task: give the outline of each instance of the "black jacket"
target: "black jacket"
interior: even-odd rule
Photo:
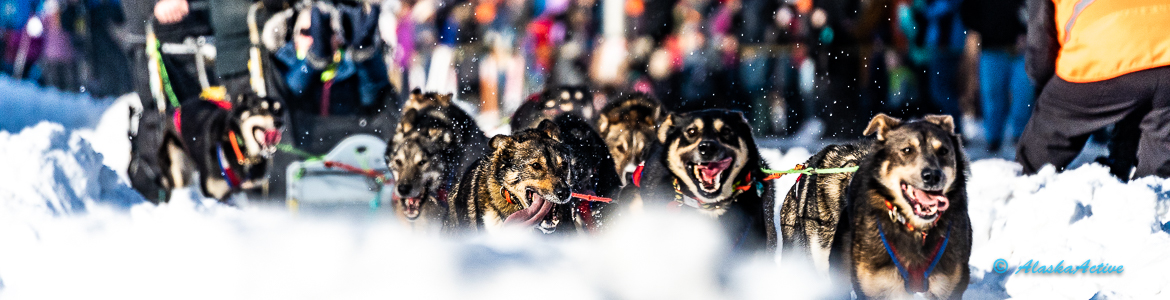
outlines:
[[[1055,14],[1054,3],[1049,0],[1026,0],[1026,7],[1028,20],[1026,56],[1026,66],[1028,75],[1036,84],[1037,90],[1042,90],[1044,86],[1055,74],[1055,61],[1060,48],[1055,25]]]

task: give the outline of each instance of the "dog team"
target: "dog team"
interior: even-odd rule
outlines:
[[[839,286],[837,298],[961,298],[968,284],[972,232],[966,206],[967,160],[951,116],[929,115],[920,120],[904,121],[882,114],[873,118],[863,134],[874,139],[826,147],[792,171],[799,179],[779,204],[771,180],[780,176],[761,157],[748,121],[741,112],[714,109],[669,113],[655,99],[640,93],[625,94],[596,111],[591,91],[582,87],[551,88],[528,98],[511,117],[512,134],[487,137],[470,115],[453,103],[452,95],[412,91],[402,107],[401,117],[384,156],[395,181],[394,213],[415,231],[454,236],[496,231],[505,227],[530,228],[545,234],[590,234],[606,230],[607,221],[620,214],[656,209],[705,215],[719,224],[734,254],[782,253],[786,263],[806,263]],[[163,166],[166,190],[198,182],[205,196],[222,200],[255,184],[251,178],[262,178],[280,139],[282,104],[251,94],[232,101],[212,101],[184,107],[170,118],[158,159]]]

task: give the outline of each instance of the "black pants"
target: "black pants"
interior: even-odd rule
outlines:
[[[1091,132],[1122,121],[1137,123],[1140,132],[1115,136],[1137,138],[1137,168],[1133,178],[1149,176],[1170,177],[1170,66],[1135,72],[1104,81],[1085,83],[1070,83],[1056,76],[1045,86],[1034,107],[1033,115],[1021,137],[1017,157],[1026,174],[1035,174],[1044,164],[1052,164],[1062,171],[1077,156],[1086,143]],[[1123,124],[1120,128],[1133,128]]]

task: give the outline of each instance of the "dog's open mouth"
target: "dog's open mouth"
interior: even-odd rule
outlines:
[[[405,218],[410,221],[416,220],[421,214],[421,207],[428,195],[429,191],[424,188],[420,194],[416,197],[405,197],[401,198],[403,210],[403,214]],[[429,186],[429,183],[424,186]]]
[[[556,212],[558,208],[558,204],[546,201],[537,193],[530,189],[527,192],[528,198],[533,200],[533,206],[536,206],[536,198],[541,198],[541,202],[546,202],[551,207],[548,211],[536,226],[540,230],[544,233],[553,233],[560,221],[559,216]]]
[[[729,168],[733,162],[733,158],[729,157],[717,161],[702,163],[690,163],[689,166],[695,179],[697,179],[701,189],[705,192],[710,193],[714,193],[718,191],[721,185],[724,174]]]
[[[550,211],[544,218],[537,227],[539,229],[546,234],[554,233],[560,221],[559,215],[557,212],[559,205],[557,204],[552,204],[552,207]]]
[[[410,198],[403,198],[403,214],[407,219],[412,221],[418,218],[421,213],[421,205],[423,201],[421,197],[414,197]]]
[[[265,155],[269,155],[276,151],[276,146],[280,143],[281,137],[281,132],[277,129],[271,129],[255,128],[253,131],[253,136],[258,143]]]
[[[901,187],[903,195],[909,203],[913,210],[915,215],[923,219],[930,220],[936,217],[940,213],[946,210],[949,206],[949,199],[944,195],[942,191],[928,191],[917,188],[909,184],[902,182]]]
[[[538,226],[542,231],[549,232],[548,230],[555,227],[559,222],[559,219],[552,212],[556,204],[546,200],[543,196],[531,189],[527,189],[525,194],[530,201],[529,206],[518,211],[510,215],[505,219],[504,223],[510,225],[515,225],[530,228],[534,226]]]

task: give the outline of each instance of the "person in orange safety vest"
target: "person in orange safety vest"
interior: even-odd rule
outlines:
[[[1026,174],[1035,174],[1043,165],[1052,164],[1060,171],[1068,166],[1083,148],[1092,132],[1111,125],[1115,126],[1113,139],[1115,143],[1134,145],[1127,150],[1132,153],[1111,153],[1120,157],[1136,157],[1136,171],[1127,166],[1122,172],[1113,171],[1124,180],[1149,176],[1170,177],[1170,56],[1170,1],[1156,0],[1027,0],[1028,25],[1026,61],[1029,75],[1041,90],[1033,110],[1033,115],[1022,135],[1016,158]]]

